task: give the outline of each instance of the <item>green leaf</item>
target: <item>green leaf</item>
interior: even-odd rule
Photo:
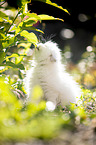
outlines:
[[[4,21],[2,17],[0,17],[0,22],[3,22]]]
[[[10,69],[6,66],[1,68],[0,69],[0,73],[2,73],[7,70]]]
[[[38,22],[36,21],[47,20],[58,20],[65,21],[59,18],[55,18],[52,16],[51,16],[44,14],[38,15],[35,13],[29,13],[29,11],[25,16],[25,20],[23,21],[24,23],[24,25],[33,25],[33,24]],[[28,18],[26,18],[26,16],[27,14]]]
[[[5,19],[9,17],[4,13],[1,11],[0,12],[0,17],[5,18]]]
[[[35,34],[33,33],[29,33],[28,31],[24,30],[19,34],[24,37],[30,42],[34,44],[35,44],[39,41],[38,40]]]
[[[32,25],[37,23],[38,20],[36,20],[36,21],[31,18],[27,19],[25,22],[24,20],[24,25],[27,27],[32,26]]]
[[[44,33],[42,30],[38,29],[34,28],[36,27],[31,27],[31,30],[37,31],[43,33]]]
[[[5,52],[0,52],[0,65],[2,63],[6,54]]]
[[[2,33],[0,33],[0,39],[5,39],[5,35]]]
[[[20,63],[21,64],[15,64],[9,61],[4,64],[0,64],[0,66],[8,66],[14,68],[18,68],[22,70],[24,70],[24,65]]]
[[[14,53],[11,55],[6,57],[5,60],[8,61],[10,57],[11,58],[14,57],[18,57],[18,54]]]
[[[2,22],[0,22],[0,26],[3,26],[5,32],[9,27],[10,25],[10,22],[9,24],[7,20],[6,22],[4,21]]]
[[[40,14],[42,15],[37,15],[39,16],[41,20],[59,20],[64,21],[64,20],[59,18],[55,18],[52,16],[51,16],[44,14]]]
[[[25,22],[29,20],[39,21],[38,20],[40,21],[40,17],[35,13],[29,13],[28,11],[27,15],[25,12],[25,18],[27,16],[29,17],[25,20],[23,21]]]
[[[14,28],[16,28],[15,31],[15,35],[16,35],[22,30],[23,22],[20,22],[17,28],[15,25],[12,30],[14,30]]]
[[[37,29],[34,27],[30,26],[26,27],[28,26],[23,26],[22,28],[23,30],[27,29],[25,30],[30,30],[37,31],[41,33],[45,33],[41,30],[39,29]]]
[[[7,21],[7,22],[12,23],[12,20],[9,20],[9,18],[6,14],[1,11],[0,12],[0,18],[1,22],[4,21],[5,18]]]
[[[17,64],[21,62],[24,56],[25,55],[21,55],[14,53],[11,55],[6,57],[5,60],[8,61],[9,61],[9,58],[13,58],[14,56],[15,60],[15,64]]]
[[[58,8],[64,11],[69,14],[70,14],[67,9],[65,9],[61,6],[57,5],[57,4],[52,2],[49,0],[37,0],[35,1],[40,1],[53,6]]]
[[[9,37],[6,41],[2,43],[3,48],[6,48],[14,44],[16,41],[17,40],[16,37]]]
[[[15,31],[17,28],[18,27],[14,24],[13,24],[10,29],[10,33],[11,31]]]

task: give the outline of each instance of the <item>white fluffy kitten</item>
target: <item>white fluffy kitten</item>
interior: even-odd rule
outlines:
[[[61,56],[60,51],[57,46],[57,44],[50,41],[47,42],[43,44],[44,43],[41,43],[37,44],[37,48],[34,53],[34,59],[35,65],[29,70],[28,70],[26,78],[26,89],[29,99],[32,95],[32,90],[34,86],[39,85],[40,85],[43,90],[44,94],[44,98],[48,101],[52,101],[55,105],[61,104],[62,106],[67,105],[71,103],[78,103],[78,101],[81,95],[81,91],[78,85],[73,79],[64,69],[64,65],[61,64]]]

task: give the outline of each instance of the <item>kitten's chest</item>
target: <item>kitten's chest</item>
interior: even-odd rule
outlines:
[[[43,82],[49,82],[53,80],[57,77],[57,67],[53,65],[54,66],[51,65],[49,66],[41,67],[37,67],[35,71],[36,71],[36,74],[39,81],[40,79],[41,84]]]

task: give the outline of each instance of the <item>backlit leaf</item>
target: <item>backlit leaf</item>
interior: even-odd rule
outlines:
[[[64,7],[57,5],[59,4],[54,3],[49,0],[38,0],[36,1],[40,1],[48,4],[58,8],[64,11],[69,14],[68,10],[63,8]]]
[[[2,63],[6,54],[5,52],[0,52],[0,63]]]
[[[34,44],[35,44],[39,41],[38,40],[35,34],[33,33],[29,33],[28,31],[24,30],[19,34],[24,37],[30,42]]]
[[[64,20],[59,18],[55,18],[52,16],[47,15],[43,14],[39,15],[37,16],[39,16],[41,20],[59,20],[64,21]]]
[[[25,20],[23,21],[25,22],[29,20],[33,20],[36,21],[40,20],[40,17],[35,13],[29,13],[29,11],[26,15],[29,17]]]
[[[15,44],[16,40],[17,40],[16,37],[12,37],[8,38],[5,42],[2,43],[3,48],[6,48],[14,44]]]
[[[24,70],[24,65],[20,63],[21,64],[17,63],[19,64],[16,64],[12,62],[8,61],[4,64],[0,64],[0,66],[8,66],[14,68],[18,68],[22,70]]]

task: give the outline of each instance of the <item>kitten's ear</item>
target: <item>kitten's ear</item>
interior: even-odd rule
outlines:
[[[50,58],[51,63],[52,62],[56,62],[56,57],[54,57],[51,53]]]

